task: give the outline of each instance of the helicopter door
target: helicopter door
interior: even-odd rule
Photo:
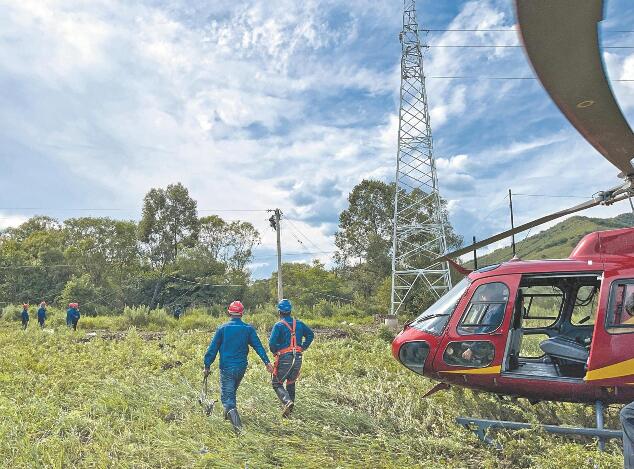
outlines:
[[[520,275],[507,275],[487,278],[473,282],[467,295],[469,301],[455,311],[435,359],[435,369],[442,373],[465,375],[483,375],[500,374],[514,303],[510,298],[514,298],[520,280]]]
[[[585,381],[610,386],[616,386],[634,382],[634,322],[634,278],[628,279],[618,279],[613,281],[608,292],[602,291],[600,305],[607,304],[607,308],[599,308],[591,349],[587,372],[585,377]]]

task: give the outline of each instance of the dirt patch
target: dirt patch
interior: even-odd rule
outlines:
[[[333,328],[315,328],[313,330],[315,334],[321,338],[330,339],[342,339],[351,337],[353,335],[349,331]]]
[[[118,331],[99,330],[95,331],[88,332],[83,338],[78,339],[79,342],[87,343],[96,338],[100,338],[104,340],[124,340],[127,335],[127,331]],[[165,336],[166,332],[147,332],[139,331],[138,334],[144,341],[154,341],[161,340]]]
[[[177,360],[173,362],[169,362],[162,365],[162,369],[164,370],[168,370],[174,368],[176,368],[182,366],[182,362]]]

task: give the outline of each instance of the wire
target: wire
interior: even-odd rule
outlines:
[[[539,194],[529,194],[517,193],[513,193],[513,196],[535,197],[556,198],[574,198],[585,199],[589,199],[592,198],[588,196],[572,195],[561,195]]]
[[[306,235],[295,225],[291,219],[287,218],[286,219],[290,224],[292,228],[296,231],[305,239],[316,249],[319,250],[324,249],[318,246]]]
[[[9,207],[0,207],[0,211],[23,211],[21,210],[28,211],[38,210],[47,211],[142,211],[141,207],[133,208],[108,208],[86,207]],[[200,212],[265,212],[268,210],[262,209],[196,209]]]
[[[537,80],[537,77],[503,77],[471,76],[427,76],[424,78],[433,79],[458,79],[481,80]],[[615,82],[634,82],[634,79],[611,79],[608,81]]]
[[[429,48],[522,48],[525,46],[519,45],[509,45],[482,44],[478,45],[425,45],[422,47]],[[602,49],[634,49],[634,46],[603,46]]]
[[[507,28],[505,29],[419,29],[418,32],[519,32],[518,28]],[[634,30],[615,30],[605,29],[600,31],[602,33],[634,33]]]

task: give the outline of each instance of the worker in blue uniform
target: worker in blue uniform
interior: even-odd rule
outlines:
[[[67,317],[66,321],[68,327],[72,327],[76,331],[78,322],[81,316],[79,310],[79,303],[70,303],[67,312]]]
[[[37,316],[38,322],[41,328],[43,329],[45,325],[45,322],[47,318],[46,311],[46,302],[42,301],[39,308],[37,312]]]
[[[244,312],[244,307],[240,301],[233,301],[226,312],[232,318],[217,329],[204,357],[204,377],[208,376],[210,372],[210,367],[219,353],[219,360],[221,401],[223,405],[225,419],[229,419],[237,434],[243,429],[237,407],[237,390],[244,376],[248,364],[247,359],[249,346],[252,347],[265,365],[269,373],[273,373],[273,368],[254,327],[243,322],[241,318]]]
[[[26,330],[28,326],[29,320],[30,318],[28,308],[29,310],[29,305],[27,304],[23,304],[23,309],[21,314],[22,328],[24,330]]]
[[[302,363],[302,354],[311,344],[314,338],[314,332],[303,322],[291,317],[292,305],[288,299],[283,299],[278,304],[278,310],[281,320],[274,325],[269,341],[270,350],[275,356],[274,371],[272,375],[272,386],[282,404],[282,415],[287,418],[293,410],[296,393],[296,382],[300,374]]]

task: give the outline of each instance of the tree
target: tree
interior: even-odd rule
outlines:
[[[338,249],[335,258],[338,273],[346,279],[353,291],[358,292],[364,300],[381,297],[380,303],[384,303],[385,293],[377,294],[378,289],[385,290],[386,280],[391,274],[391,253],[393,238],[394,194],[396,185],[374,180],[364,180],[352,189],[348,197],[349,207],[340,214],[338,231],[335,235],[335,243]],[[403,200],[407,199],[410,206],[418,208],[417,220],[423,224],[432,211],[433,198],[418,189],[407,193],[403,192]],[[441,214],[446,226],[446,237],[448,248],[459,247],[462,242],[461,237],[456,234],[449,223],[444,201],[441,200]],[[430,265],[431,259],[422,252],[420,256],[412,261],[418,266]],[[429,239],[429,235],[422,233],[408,240],[413,243],[422,245]],[[414,291],[409,299],[426,297],[422,291]]]
[[[316,259],[312,264],[292,263],[284,263],[282,266],[284,274],[284,293],[286,297],[292,299],[295,303],[312,308],[316,304],[322,299],[331,300],[344,299],[351,300],[351,292],[347,290],[343,280],[333,272],[326,270],[323,264]],[[277,272],[274,272],[269,283],[270,293],[272,298],[277,298]]]
[[[228,223],[217,216],[213,215],[200,219],[200,231],[198,243],[201,248],[214,260],[226,264],[230,270],[244,271],[248,263],[252,257],[252,251],[254,247],[260,243],[260,234],[251,223],[238,221]]]
[[[69,263],[84,272],[89,273],[92,281],[108,291],[109,303],[123,307],[126,303],[126,293],[138,283],[136,278],[141,268],[141,255],[137,239],[137,226],[135,222],[115,220],[104,218],[83,217],[66,220],[64,226],[67,247],[65,251],[65,256]]]
[[[138,231],[138,238],[144,244],[151,262],[160,271],[151,302],[150,307],[154,308],[163,283],[165,270],[177,258],[180,246],[191,247],[197,242],[199,231],[199,221],[197,215],[197,204],[189,195],[188,190],[180,183],[170,185],[165,189],[152,189],[145,195],[142,216]]]

